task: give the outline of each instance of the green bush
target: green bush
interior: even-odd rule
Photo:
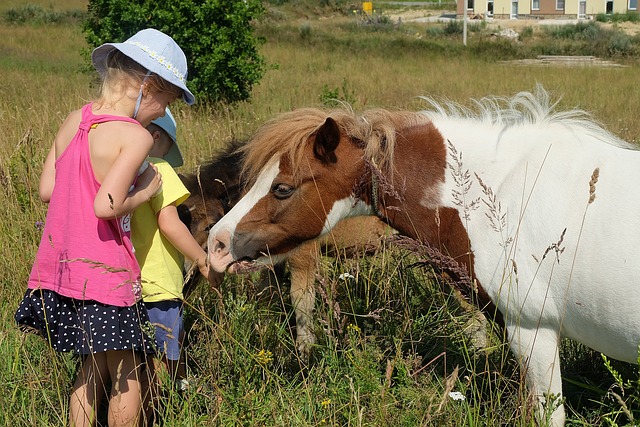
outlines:
[[[629,11],[624,13],[602,14],[598,14],[596,17],[596,21],[601,22],[616,22],[614,23],[623,22],[636,22],[640,21],[640,14],[636,12],[631,12]]]
[[[555,39],[555,43],[546,43],[544,47],[540,53],[549,55],[553,54],[574,55],[593,55],[605,58],[611,57],[628,56],[634,55],[638,50],[638,40],[626,34],[622,31],[616,28],[608,29],[603,27],[596,22],[581,23],[581,22],[575,25],[565,25],[552,28],[545,28],[545,32],[553,39]]]
[[[337,87],[332,91],[326,83],[323,87],[319,98],[323,106],[330,108],[336,107],[342,104],[343,102],[349,105],[354,106],[356,100],[354,91],[348,89],[346,79],[344,79],[342,83],[341,89]]]
[[[520,31],[519,38],[521,40],[527,40],[532,38],[534,33],[533,28],[532,26],[526,26]]]
[[[586,22],[581,21],[576,24],[572,24],[555,26],[551,26],[545,27],[545,31],[554,38],[572,40],[587,40],[592,41],[601,36],[602,30],[598,24],[592,21]]]
[[[261,79],[265,71],[265,60],[257,51],[263,40],[255,35],[251,24],[253,20],[261,16],[264,10],[260,0],[231,1],[225,0],[143,0],[135,3],[125,0],[89,0],[89,16],[84,25],[85,38],[92,49],[103,43],[123,41],[143,28],[155,28],[173,37],[186,54],[189,68],[188,86],[200,102],[235,102],[249,99],[252,87]]]
[[[451,20],[446,23],[444,27],[444,31],[445,35],[451,36],[455,36],[462,35],[463,33],[463,24],[459,21],[455,20]]]

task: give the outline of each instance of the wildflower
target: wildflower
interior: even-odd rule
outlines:
[[[256,354],[255,358],[258,363],[262,365],[266,365],[269,363],[273,360],[273,356],[271,351],[266,350],[261,350]]]
[[[349,324],[347,327],[348,332],[349,331],[352,331],[356,333],[360,333],[361,331],[361,330],[358,325],[353,324]]]
[[[354,279],[355,277],[349,273],[343,273],[339,275],[339,279],[344,280],[350,279]]]
[[[40,230],[42,230],[44,227],[44,222],[40,221],[36,221],[35,223],[35,227]]]
[[[142,294],[142,287],[140,281],[136,281],[133,283],[132,290],[132,291],[134,295],[136,298],[137,299],[141,298]]]
[[[463,401],[465,400],[465,396],[460,392],[456,391],[451,391],[453,392],[449,392],[449,397],[453,400],[459,401],[457,400]]]
[[[321,404],[323,408],[327,408],[331,403],[331,399],[326,399],[322,401]]]

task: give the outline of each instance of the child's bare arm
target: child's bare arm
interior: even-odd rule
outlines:
[[[69,113],[58,130],[51,148],[48,153],[43,165],[43,169],[40,176],[39,185],[39,197],[44,203],[49,203],[52,196],[55,183],[55,165],[57,157],[65,151],[76,133],[81,119],[81,110],[76,110]]]
[[[40,176],[39,187],[39,196],[42,201],[46,203],[50,201],[54,186],[55,182],[55,145],[52,145],[43,165],[43,169]]]
[[[194,262],[198,265],[199,270],[204,277],[209,278],[209,268],[206,253],[195,240],[188,229],[180,219],[178,213],[176,206],[172,204],[162,208],[158,214],[158,225],[161,232],[171,243],[176,248],[188,259]]]

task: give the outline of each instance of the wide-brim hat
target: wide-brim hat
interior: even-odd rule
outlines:
[[[162,157],[174,168],[184,165],[184,159],[177,143],[177,129],[176,122],[168,107],[165,109],[165,115],[152,121],[152,123],[163,129],[172,140],[173,142],[166,155]]]
[[[92,51],[92,62],[97,71],[102,75],[106,72],[108,55],[116,49],[153,73],[158,75],[167,81],[183,90],[183,100],[190,105],[195,102],[195,97],[186,86],[187,74],[187,61],[183,51],[171,37],[155,29],[143,29],[122,43],[105,43]]]

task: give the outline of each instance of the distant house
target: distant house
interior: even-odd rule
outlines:
[[[462,18],[466,5],[468,17],[493,17],[503,19],[510,19],[525,18],[529,19],[560,18],[572,18],[585,19],[600,14],[638,12],[638,0],[457,0],[457,15]]]

